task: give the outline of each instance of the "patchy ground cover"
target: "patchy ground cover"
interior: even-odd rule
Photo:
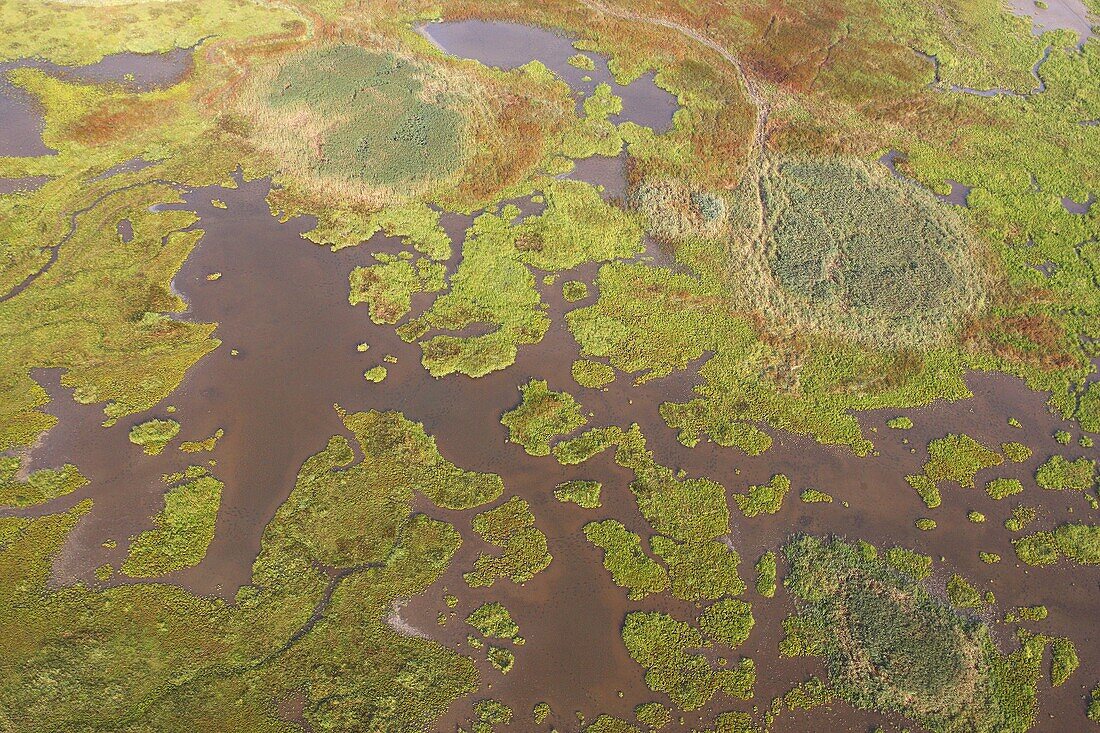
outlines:
[[[607,713],[535,703],[536,723],[606,732],[655,728],[700,710],[751,707],[681,723],[699,731],[766,731],[787,714],[845,705],[902,716],[929,730],[1024,730],[1032,723],[1045,646],[1050,645],[1050,685],[1064,685],[1090,651],[1066,637],[1023,634],[997,649],[987,625],[1003,611],[974,570],[1003,573],[1013,558],[970,546],[964,562],[946,537],[995,529],[1032,573],[1089,572],[1096,563],[1094,438],[1098,425],[1098,209],[1079,204],[1097,192],[1098,42],[1055,32],[1038,37],[997,3],[785,3],[783,7],[609,0],[506,4],[461,0],[433,3],[62,3],[16,0],[0,11],[0,60],[92,64],[111,54],[194,50],[178,78],[143,88],[139,77],[99,81],[37,63],[0,71],[42,114],[44,155],[0,158],[0,179],[44,181],[0,197],[0,581],[6,651],[0,657],[0,707],[16,729],[430,730],[465,695],[462,728],[483,733],[526,725],[529,700],[513,712],[507,686],[491,700],[478,674],[528,674],[512,614],[487,594],[520,594],[572,540],[595,551],[591,572],[628,604],[608,631],[644,677],[643,699]],[[249,582],[230,603],[196,596],[172,584],[119,581],[106,564],[83,584],[57,586],[51,568],[87,510],[79,464],[30,469],[36,439],[56,422],[34,369],[56,368],[77,402],[101,405],[107,426],[158,406],[219,343],[215,324],[194,321],[172,280],[204,234],[196,216],[179,208],[184,189],[232,181],[234,173],[273,179],[272,214],[316,217],[307,239],[340,250],[382,232],[403,242],[397,253],[362,247],[338,285],[369,320],[416,344],[425,373],[453,385],[504,371],[507,390],[524,383],[520,407],[496,411],[528,465],[561,471],[506,490],[501,478],[456,467],[417,423],[388,412],[341,413],[346,432],[308,460],[268,527]],[[786,543],[770,532],[791,511],[823,533],[860,508],[854,481],[803,489],[794,503],[783,467],[757,471],[770,450],[790,452],[791,433],[838,447],[859,470],[906,435],[930,440],[928,461],[905,477],[931,510],[948,482],[1027,502],[1012,509],[976,491],[957,512],[897,518],[917,550],[802,537]],[[573,89],[538,61],[507,71],[446,55],[413,29],[436,18],[501,17],[571,32],[570,69],[613,78]],[[215,534],[221,483],[203,470],[174,473],[162,506],[120,559],[122,576],[147,579],[196,566]],[[1043,430],[1063,447],[1049,459],[1033,441],[1039,416],[1020,413],[1020,443],[901,411],[971,396],[964,378],[973,369],[1019,375],[1069,422]],[[484,638],[476,655],[414,635],[395,609],[440,579],[464,543],[465,617]],[[752,699],[756,665],[736,652],[788,600],[795,604],[782,650],[823,659],[828,675],[798,681],[769,702]],[[650,73],[680,104],[667,133],[622,120],[631,99],[619,85]],[[584,428],[645,389],[680,446],[634,426]],[[133,426],[134,461],[174,455],[180,424],[162,417]],[[578,382],[577,396],[551,391],[520,354],[549,339],[566,361],[538,366]],[[415,387],[404,358],[365,371],[364,400]],[[573,178],[577,160],[624,158],[622,195]],[[222,476],[217,431],[177,445]],[[740,450],[749,479],[711,469],[710,444]],[[1093,506],[1062,515],[1057,491],[1083,492]],[[595,461],[566,474],[606,449],[627,478],[600,475]],[[861,410],[891,409],[890,431],[867,430]],[[739,563],[757,559],[750,605]],[[1044,612],[1019,611],[1021,622],[1063,623]],[[473,214],[472,227],[452,238],[454,214]]]

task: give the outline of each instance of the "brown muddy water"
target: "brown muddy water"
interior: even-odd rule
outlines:
[[[668,698],[646,689],[642,670],[627,655],[618,633],[626,612],[658,608],[687,621],[698,611],[664,595],[632,603],[602,567],[602,554],[583,537],[583,524],[612,516],[645,536],[650,533],[629,492],[630,473],[615,464],[609,451],[580,466],[564,467],[549,457],[535,459],[508,441],[499,416],[519,402],[518,386],[536,377],[579,398],[593,425],[639,423],[659,463],[722,482],[731,494],[783,472],[794,485],[780,513],[746,520],[734,510],[728,540],[739,552],[757,625],[747,643],[729,657],[751,656],[758,665],[757,697],[751,703],[721,699],[683,718],[690,725],[723,710],[758,707],[823,668],[811,660],[777,658],[782,618],[792,610],[783,591],[770,601],[759,597],[752,585],[752,564],[763,550],[777,549],[792,532],[836,533],[886,546],[900,543],[938,559],[932,586],[940,593],[955,570],[998,597],[990,622],[1015,605],[1046,604],[1051,616],[1033,629],[1075,640],[1082,668],[1056,691],[1041,680],[1037,731],[1085,730],[1084,696],[1100,676],[1100,651],[1094,627],[1100,600],[1096,571],[1061,563],[1049,568],[1020,568],[1002,522],[1017,503],[1041,507],[1041,518],[1028,532],[1071,520],[1096,521],[1080,494],[1040,491],[1031,479],[1037,466],[1053,453],[1097,456],[1097,451],[1055,445],[1051,432],[1074,427],[1048,414],[1044,396],[1003,375],[971,375],[972,400],[903,411],[917,422],[913,431],[890,431],[884,423],[900,411],[877,411],[858,415],[879,452],[866,458],[773,430],[774,448],[755,458],[704,441],[692,450],[680,445],[657,413],[660,402],[690,400],[699,365],[638,387],[624,374],[605,390],[579,388],[569,374],[579,348],[564,324],[564,312],[594,302],[596,266],[581,267],[540,288],[553,324],[542,343],[522,348],[515,366],[475,380],[459,375],[434,380],[420,367],[420,347],[400,341],[391,327],[371,324],[366,307],[347,304],[348,273],[376,252],[398,252],[402,243],[383,237],[335,253],[302,240],[307,218],[280,224],[269,214],[265,182],[248,182],[234,189],[212,187],[187,193],[182,207],[198,212],[205,235],[173,282],[190,306],[183,318],[217,323],[222,345],[192,368],[181,386],[159,406],[103,429],[102,405],[79,405],[58,384],[58,372],[35,372],[54,399],[47,408],[60,420],[31,453],[33,468],[75,463],[91,481],[88,486],[35,512],[55,512],[91,496],[95,507],[74,532],[54,567],[56,582],[90,581],[96,565],[123,562],[129,537],[149,527],[166,491],[161,476],[213,458],[212,473],[225,483],[215,538],[203,563],[165,578],[200,593],[230,597],[248,578],[264,527],[289,493],[302,461],[344,430],[334,408],[396,410],[425,425],[445,457],[465,468],[501,474],[507,496],[518,495],[530,502],[539,528],[547,535],[553,563],[522,587],[502,579],[489,588],[471,590],[460,576],[487,547],[470,529],[471,512],[443,511],[421,502],[419,508],[455,524],[465,541],[444,577],[396,612],[395,625],[436,640],[477,658],[484,684],[477,694],[456,702],[436,728],[447,732],[469,717],[475,700],[492,696],[514,707],[513,731],[532,730],[530,711],[535,702],[549,702],[558,730],[576,731],[578,710],[590,720],[602,712],[629,719],[635,704]],[[1032,460],[980,472],[977,485],[998,476],[1021,478],[1025,494],[995,503],[980,489],[945,488],[943,507],[929,512],[903,478],[925,461],[928,440],[963,431],[988,445],[1017,439],[1037,449]],[[508,607],[528,643],[515,649],[516,667],[505,677],[490,668],[482,653],[467,648],[464,616],[488,599]],[[780,732],[895,730],[914,727],[899,719],[836,705],[782,716],[772,730]],[[171,405],[184,430],[161,456],[147,456],[126,437],[131,426],[152,417],[168,417]],[[604,482],[603,508],[588,510],[555,501],[551,491],[562,480],[585,478]],[[624,189],[621,159],[597,159],[578,165],[571,176],[603,185],[605,197],[619,198]],[[449,270],[456,268],[469,217],[444,215],[444,225],[456,246]],[[178,440],[202,440],[221,428],[226,432],[211,454],[183,454]],[[590,296],[577,304],[565,303],[559,288],[566,278],[589,282]],[[361,375],[389,354],[396,358],[384,383],[368,384]],[[803,505],[797,494],[810,486],[833,494],[833,504]],[[447,591],[461,601],[445,627],[436,624]],[[1004,651],[1013,648],[1009,627],[995,622],[994,635]],[[923,533],[912,524],[917,517],[934,516],[940,527]],[[997,552],[1005,559],[993,566],[980,562],[978,551]],[[430,296],[415,297],[413,316],[428,306]],[[969,523],[969,509],[985,513],[986,524]],[[1020,418],[1023,429],[1009,427],[1008,417]],[[668,258],[651,246],[646,256]]]
[[[758,705],[822,669],[810,660],[779,660],[780,621],[791,609],[783,594],[768,602],[751,589],[751,565],[765,549],[777,548],[791,532],[838,533],[882,545],[901,544],[940,558],[936,588],[955,570],[998,596],[991,620],[1015,605],[1046,604],[1052,616],[1035,628],[1075,639],[1083,668],[1057,691],[1043,682],[1038,730],[1084,728],[1082,695],[1100,676],[1100,658],[1091,621],[1100,609],[1095,571],[1067,566],[1021,570],[1002,524],[1015,501],[994,502],[980,490],[945,489],[943,508],[928,512],[902,477],[919,469],[928,440],[961,430],[988,444],[1018,439],[1039,449],[1028,463],[983,471],[978,480],[1015,475],[1028,486],[1021,503],[1042,506],[1042,519],[1028,531],[1091,515],[1081,496],[1039,491],[1029,477],[1056,447],[1049,435],[1064,424],[1047,413],[1043,396],[1004,376],[976,375],[970,378],[974,399],[908,411],[918,426],[909,432],[884,427],[893,410],[860,415],[880,454],[865,458],[781,432],[766,454],[753,458],[705,442],[691,450],[680,445],[656,412],[661,401],[689,399],[697,366],[637,388],[624,376],[604,390],[579,389],[568,374],[579,349],[563,323],[564,311],[593,301],[565,304],[559,285],[566,277],[592,281],[596,267],[581,267],[541,290],[554,324],[542,343],[522,349],[515,366],[476,380],[460,376],[434,380],[419,365],[419,347],[401,342],[390,327],[372,325],[365,307],[347,304],[347,275],[375,251],[398,251],[401,243],[384,237],[336,254],[300,239],[309,221],[275,222],[264,200],[268,186],[254,181],[233,190],[214,188],[191,192],[183,206],[198,211],[205,236],[174,281],[191,306],[185,318],[217,322],[223,345],[193,368],[180,388],[159,406],[104,430],[100,405],[77,405],[57,384],[57,373],[38,374],[54,398],[49,407],[61,420],[32,453],[36,468],[74,461],[90,479],[90,485],[40,511],[55,511],[90,496],[95,508],[75,531],[55,567],[58,582],[86,579],[100,562],[121,563],[128,537],[148,527],[166,489],[159,476],[205,459],[207,454],[181,454],[174,443],[159,457],[146,456],[126,438],[130,426],[175,407],[183,439],[203,439],[222,427],[226,433],[213,452],[213,473],[226,483],[215,538],[203,563],[166,578],[201,593],[229,596],[247,580],[263,528],[292,487],[299,465],[343,428],[333,408],[398,410],[424,424],[445,457],[466,468],[501,474],[507,493],[529,500],[555,560],[522,588],[504,579],[487,589],[469,590],[460,577],[486,547],[468,525],[473,514],[420,507],[460,528],[466,540],[449,571],[431,588],[399,611],[400,620],[419,633],[472,654],[479,662],[486,686],[477,695],[456,702],[437,729],[453,731],[480,697],[494,696],[517,710],[513,730],[528,730],[531,705],[546,700],[560,730],[576,730],[575,710],[591,719],[603,711],[626,718],[639,702],[668,699],[645,688],[642,670],[627,657],[618,632],[626,611],[657,608],[689,620],[697,610],[664,596],[631,603],[601,567],[602,554],[584,540],[585,522],[613,516],[642,534],[649,534],[628,490],[630,475],[606,453],[581,466],[565,467],[508,443],[499,416],[518,402],[518,386],[534,376],[578,396],[595,425],[640,423],[660,463],[720,481],[733,493],[782,471],[792,479],[793,490],[778,515],[732,521],[730,541],[740,553],[757,624],[747,644],[730,656],[750,655],[758,663]],[[508,606],[527,640],[510,674],[502,676],[466,645],[465,615],[488,599]],[[866,730],[878,723],[901,727],[902,721],[837,705],[781,718],[775,731]],[[603,509],[591,511],[555,501],[553,486],[573,477],[604,481]],[[384,383],[368,384],[361,374],[390,353],[398,358]],[[807,486],[828,491],[838,500],[830,505],[803,505],[796,496]],[[684,716],[689,724],[725,709],[749,709],[750,704],[725,700]],[[445,588],[462,599],[448,625],[438,626]],[[457,246],[470,219],[449,215],[444,221]],[[930,533],[916,531],[913,520],[931,514],[940,526]],[[1006,559],[992,567],[978,561],[978,550],[998,552]],[[997,624],[994,631],[1003,648],[1011,648],[1008,628]],[[966,521],[970,508],[988,515],[982,526]],[[1023,420],[1022,431],[1006,424],[1010,415]],[[107,538],[120,541],[118,550],[101,547]],[[429,304],[423,295],[414,302],[414,313]],[[227,202],[227,211],[211,206],[213,197]],[[1086,452],[1076,447],[1058,450],[1072,456]]]
[[[618,84],[609,72],[607,57],[591,52],[580,52],[574,47],[571,39],[547,29],[498,21],[469,20],[427,24],[419,30],[445,52],[459,57],[477,60],[484,64],[507,70],[513,69],[535,60],[540,61],[569,84],[571,88],[586,95],[592,92],[597,84],[607,83],[623,101],[623,114],[610,118],[616,121],[631,121],[658,131],[665,131],[671,126],[673,115],[678,107],[675,97],[657,85],[651,72],[625,85]],[[588,71],[569,64],[568,60],[577,53],[582,53],[593,62],[594,68]]]

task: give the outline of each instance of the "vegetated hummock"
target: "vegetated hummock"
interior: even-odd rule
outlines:
[[[1051,686],[1081,684],[1079,702],[1049,710],[1066,731],[1100,719],[1100,686],[1074,676],[1097,665],[1087,638],[1046,637],[1044,629],[1100,565],[1094,439],[1100,428],[1098,253],[1097,177],[1100,41],[1057,29],[1037,34],[998,0],[829,3],[788,0],[779,13],[749,4],[598,1],[389,3],[112,2],[13,0],[0,14],[0,74],[40,125],[11,126],[0,159],[0,717],[12,730],[429,731],[446,724],[474,733],[538,726],[606,733],[662,729],[678,718],[696,733],[778,732],[792,713],[805,725],[845,727],[854,706],[932,731],[1027,731]],[[179,387],[194,369],[251,368],[253,355],[221,343],[229,324],[201,323],[176,286],[207,242],[207,218],[232,217],[246,237],[250,221],[224,189],[269,179],[266,210],[305,229],[303,247],[344,268],[330,283],[362,319],[361,347],[399,337],[416,356],[356,367],[358,413],[340,410],[280,486],[255,486],[235,468],[234,448],[299,436],[297,424],[237,442],[236,399],[210,405]],[[616,674],[640,676],[646,688],[546,675],[520,631],[548,642],[530,613],[572,614],[560,569],[585,572],[564,582],[626,605],[604,629]],[[424,23],[470,19],[507,21],[564,34],[564,56],[502,69],[443,51]],[[461,402],[426,415],[369,409],[437,380],[466,399],[522,387],[519,404],[494,406],[490,420]],[[224,571],[206,552],[228,538],[252,564],[244,587],[220,586],[224,598],[198,596],[180,585]],[[150,515],[110,537],[88,519],[104,485]],[[805,463],[842,461],[839,501],[770,456],[805,451]],[[995,420],[960,433],[976,370],[991,379]],[[195,436],[161,411],[168,401],[209,410],[231,431]],[[499,442],[499,418],[515,445],[471,471],[455,439]],[[929,514],[888,517],[886,546],[871,512],[891,511],[906,480]],[[775,681],[775,654],[811,657],[819,667],[812,677]],[[892,452],[918,434],[931,441],[924,466],[896,470]],[[581,180],[586,160],[625,171],[620,192]],[[640,125],[662,89],[678,109],[665,129]],[[1045,397],[1053,416],[1027,412],[1009,375]],[[165,484],[129,486],[128,466],[164,466]],[[173,77],[146,84],[141,70],[169,62],[158,54],[188,59]],[[203,266],[197,277],[222,297],[240,280]],[[1039,578],[1037,599],[1017,597],[1015,560]],[[266,522],[258,548],[237,540],[242,516]],[[113,465],[81,452],[134,443]],[[893,433],[865,427],[867,410],[884,410]],[[409,626],[397,611],[405,605],[437,624]],[[110,561],[81,570],[87,548],[106,550]],[[47,395],[42,369],[59,372],[63,393]],[[64,422],[83,410],[93,418],[79,437]],[[1082,578],[1076,586],[1041,581],[1062,569]],[[833,537],[834,527],[870,532],[864,540]],[[944,536],[965,513],[973,532]],[[554,391],[568,371],[579,390]],[[794,610],[777,629],[775,608]]]
[[[796,600],[797,613],[783,623],[788,635],[780,646],[784,654],[822,657],[829,671],[828,687],[834,696],[866,709],[901,712],[931,730],[969,730],[986,731],[1027,730],[1036,713],[1036,686],[1041,667],[1043,642],[1042,637],[1022,638],[1020,648],[1007,655],[999,651],[984,624],[959,616],[928,593],[920,584],[842,540],[824,541],[805,536],[796,538],[783,549],[790,568],[787,583]]]

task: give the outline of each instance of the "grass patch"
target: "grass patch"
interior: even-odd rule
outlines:
[[[1050,670],[1050,682],[1053,687],[1061,686],[1076,670],[1081,665],[1075,647],[1070,639],[1063,637],[1057,637],[1052,642],[1052,656]]]
[[[507,577],[517,584],[522,584],[547,567],[553,558],[547,551],[547,538],[535,525],[535,519],[527,502],[517,497],[513,497],[494,509],[478,514],[473,521],[473,528],[485,541],[500,548],[502,552],[497,555],[481,554],[475,561],[473,570],[464,574],[464,578],[471,587],[481,587],[492,586],[498,577]]]
[[[519,627],[513,620],[506,607],[496,602],[488,602],[471,612],[466,618],[466,623],[478,630],[485,638],[512,639],[518,635]]]
[[[1095,485],[1095,478],[1096,466],[1095,461],[1082,457],[1071,461],[1060,455],[1054,455],[1038,468],[1035,475],[1036,483],[1042,488],[1049,490],[1061,490],[1086,491]]]
[[[774,597],[777,587],[777,556],[773,551],[767,551],[760,557],[755,565],[755,572],[756,576],[755,585],[758,593],[764,597],[769,598]]]
[[[838,540],[825,541],[800,535],[783,548],[791,569],[786,584],[796,600],[797,615],[784,624],[789,636],[795,636],[784,648],[823,658],[828,671],[828,693],[860,708],[899,713],[932,731],[1025,731],[1033,724],[1036,707],[1036,687],[1044,640],[1025,641],[1018,651],[1003,656],[994,645],[986,625],[960,617],[936,600],[913,577],[898,573],[887,561],[868,557],[858,546]]]
[[[422,258],[413,262],[403,257],[378,253],[374,255],[380,264],[354,268],[349,276],[349,304],[354,305],[367,302],[372,322],[379,324],[395,324],[410,312],[412,294],[427,292],[436,292],[444,288],[445,265]]]
[[[284,63],[272,82],[267,103],[286,117],[307,120],[315,135],[318,156],[311,165],[320,175],[362,181],[369,184],[393,186],[446,176],[458,167],[462,153],[464,119],[445,99],[427,102],[423,94],[425,70],[393,54],[374,53],[358,46],[339,45],[306,51]]]
[[[737,599],[725,598],[711,605],[699,617],[701,631],[713,641],[731,648],[736,648],[746,641],[755,623],[750,604]]]
[[[217,443],[224,435],[224,430],[219,428],[213,435],[208,438],[198,441],[182,441],[179,447],[181,451],[188,453],[205,452],[212,452],[215,448]]]
[[[681,543],[657,534],[650,539],[651,548],[665,563],[670,581],[672,594],[681,600],[694,602],[741,594],[746,588],[738,573],[740,555],[721,541],[691,542]]]
[[[616,585],[627,589],[629,600],[640,600],[651,594],[660,593],[669,587],[669,577],[665,569],[646,554],[643,548],[641,538],[616,520],[610,519],[587,524],[584,528],[585,535],[590,542],[604,551],[604,566],[611,574]]]
[[[179,433],[181,426],[177,421],[169,419],[152,419],[132,427],[129,433],[129,439],[131,443],[141,446],[146,455],[156,455],[162,452],[171,440]]]
[[[791,159],[771,166],[763,178],[762,189],[766,204],[765,246],[768,266],[775,277],[784,307],[795,311],[810,327],[842,329],[856,338],[895,344],[929,343],[942,340],[984,296],[983,278],[973,259],[969,234],[961,220],[927,193],[893,180],[888,173],[857,161],[833,159]]]
[[[602,486],[601,482],[582,480],[562,482],[554,491],[555,498],[564,503],[571,502],[585,509],[595,509],[601,507],[600,495]]]
[[[572,303],[582,300],[588,296],[588,289],[586,284],[581,281],[571,280],[564,283],[562,287],[563,296],[566,301]]]
[[[142,578],[153,577],[196,565],[205,557],[208,545],[213,539],[223,483],[210,476],[203,476],[169,488],[164,497],[164,508],[153,517],[154,528],[141,533],[131,540],[128,555],[120,571],[129,577]]]
[[[1037,532],[1012,541],[1018,558],[1027,565],[1052,565],[1063,557],[1081,565],[1093,565],[1100,564],[1100,525],[1092,525],[1068,523],[1059,526],[1052,532]]]
[[[529,455],[545,456],[551,453],[550,441],[559,436],[566,435],[587,424],[587,419],[580,410],[580,406],[569,393],[550,391],[545,380],[533,380],[520,388],[522,400],[519,406],[503,415],[500,422],[509,429],[509,437],[512,442],[522,445]]]
[[[1013,441],[1014,442],[1006,442],[1001,444],[1001,453],[1008,459],[1015,463],[1021,463],[1027,461],[1033,454],[1031,449],[1022,443]]]
[[[601,388],[614,381],[615,377],[615,371],[613,367],[599,362],[581,359],[573,362],[571,369],[572,377],[580,386],[588,388]]]
[[[703,637],[695,627],[659,612],[636,611],[627,614],[622,630],[622,638],[631,657],[646,670],[645,681],[654,692],[665,692],[674,704],[685,710],[694,710],[704,706],[719,689],[729,695],[746,699],[750,697],[755,678],[755,667],[751,660],[745,659],[734,669],[714,669],[705,657],[688,651],[703,646]]]
[[[1024,489],[1022,484],[1018,479],[999,478],[989,481],[986,485],[986,493],[995,500],[999,500],[1022,493]]]
[[[774,514],[778,512],[786,495],[790,492],[791,484],[789,478],[782,474],[777,474],[765,485],[749,485],[747,494],[734,494],[733,498],[742,512],[747,517],[754,517],[764,514]]]
[[[69,494],[88,483],[87,479],[70,463],[59,469],[43,469],[32,472],[24,479],[18,478],[22,459],[3,455],[0,459],[0,506],[21,508],[40,505]]]

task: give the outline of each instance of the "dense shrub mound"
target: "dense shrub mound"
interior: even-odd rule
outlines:
[[[981,274],[972,259],[970,243],[961,220],[925,190],[873,170],[859,161],[802,159],[782,161],[765,172],[762,185],[766,223],[765,248],[769,268],[779,288],[783,304],[818,325],[842,327],[878,341],[909,343],[934,341],[957,324],[959,315],[976,307],[984,292]]]
[[[440,98],[428,100],[424,91],[425,71],[396,55],[373,53],[354,45],[339,45],[307,52],[283,65],[274,80],[269,101],[272,107],[292,112],[288,124],[299,125],[315,145],[315,171],[322,175],[362,181],[374,185],[392,185],[445,176],[458,167],[463,129],[463,117]]]
[[[960,616],[930,594],[920,583],[896,571],[874,552],[846,542],[802,536],[792,540],[783,550],[790,567],[786,583],[796,600],[798,614],[786,620],[787,637],[780,646],[784,655],[807,655],[823,657],[830,675],[828,684],[832,694],[861,708],[900,712],[931,731],[1026,731],[1034,720],[1036,689],[1045,641],[1040,637],[1021,638],[1022,648],[1006,656],[996,648],[985,624]]]

